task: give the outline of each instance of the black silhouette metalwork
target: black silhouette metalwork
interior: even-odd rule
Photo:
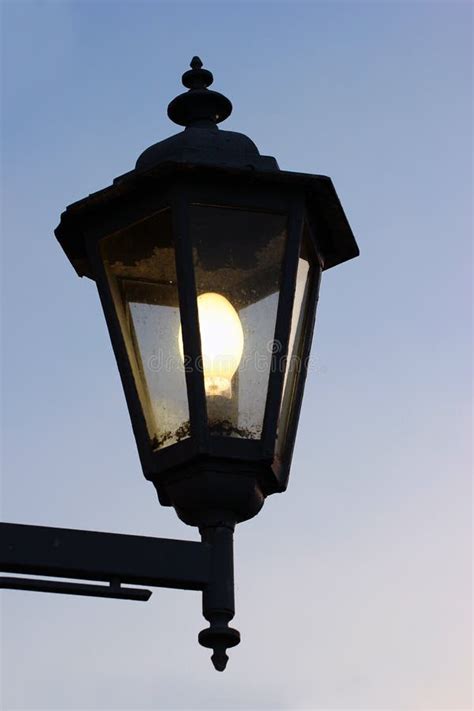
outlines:
[[[155,486],[161,505],[173,506],[181,520],[200,529],[202,543],[5,524],[1,526],[0,570],[9,573],[76,578],[109,583],[104,585],[3,577],[1,587],[146,600],[151,591],[123,586],[129,584],[203,590],[203,613],[210,626],[199,634],[199,643],[213,650],[213,666],[221,672],[227,664],[226,650],[240,642],[240,633],[228,626],[234,615],[233,536],[235,525],[256,515],[269,495],[286,490],[312,339],[321,272],[359,255],[358,248],[330,177],[281,171],[274,157],[261,155],[248,136],[217,127],[231,114],[232,104],[225,96],[209,89],[214,79],[197,56],[181,79],[187,90],[169,103],[167,116],[185,130],[145,149],[138,158],[134,169],[116,178],[111,185],[67,207],[55,234],[77,274],[96,281],[125,393],[144,475]],[[261,397],[262,418],[259,426],[242,424],[235,415],[238,394],[230,403],[208,393],[202,366],[203,354],[197,298],[201,293],[220,291],[241,302],[242,314],[257,303],[276,303],[266,387],[258,394],[250,392],[251,398]],[[135,304],[171,306],[179,314],[188,415],[176,428],[155,432],[152,425],[153,405],[130,309],[132,291]],[[296,298],[302,262],[307,272],[304,290]],[[234,375],[234,393],[243,385],[240,374]],[[175,291],[160,302],[167,285]],[[276,244],[284,245],[278,262]],[[168,278],[158,276],[167,264]]]

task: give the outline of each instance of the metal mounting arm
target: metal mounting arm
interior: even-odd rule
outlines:
[[[148,600],[151,594],[149,590],[137,588],[122,588],[123,583],[139,585],[203,591],[203,613],[212,626],[199,636],[201,645],[214,648],[213,662],[216,669],[223,671],[226,661],[225,648],[237,644],[240,639],[239,633],[226,625],[234,615],[232,531],[217,529],[203,537],[203,542],[198,542],[8,523],[0,523],[0,572],[107,582],[109,586],[84,583],[77,583],[5,576],[0,576],[0,588],[14,589],[139,600]]]

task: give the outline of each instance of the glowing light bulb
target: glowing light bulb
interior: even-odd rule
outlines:
[[[209,292],[200,295],[197,300],[202,352],[205,387],[207,396],[219,396],[228,398],[232,397],[231,381],[240,363],[243,353],[244,339],[242,325],[237,312],[230,302],[222,295],[213,292]],[[181,327],[179,333],[179,349],[181,357],[184,362],[184,354]]]

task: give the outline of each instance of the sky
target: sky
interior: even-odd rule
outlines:
[[[217,674],[196,637],[203,625],[199,592],[156,589],[148,604],[9,591],[1,593],[1,708],[56,711],[181,709],[454,711],[471,708],[471,661],[470,286],[472,219],[472,7],[468,2],[406,1],[264,2],[57,1],[2,0],[2,30],[2,521],[198,540],[198,532],[180,522],[171,508],[160,508],[153,488],[142,476],[125,402],[94,283],[78,279],[52,234],[65,207],[132,169],[143,148],[176,132],[166,115],[166,105],[181,90],[180,77],[195,53],[215,75],[214,88],[230,97],[235,109],[222,128],[248,134],[263,154],[275,156],[283,169],[331,176],[358,242],[361,256],[324,273],[313,349],[288,491],[268,498],[259,516],[237,527],[235,539],[236,625],[242,635],[224,674]]]

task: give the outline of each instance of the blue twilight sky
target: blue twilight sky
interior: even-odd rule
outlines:
[[[324,274],[311,371],[308,381],[289,488],[284,495],[270,497],[259,517],[238,527],[236,538],[237,626],[243,634],[224,675],[217,674],[196,638],[203,624],[198,593],[157,590],[148,604],[3,592],[1,694],[3,708],[66,711],[89,709],[315,709],[450,711],[470,708],[470,358],[470,284],[472,112],[471,66],[472,8],[468,2],[149,2],[2,0],[3,383],[2,520],[194,539],[199,536],[157,503],[153,488],[142,477],[117,371],[93,282],[77,278],[52,235],[64,206],[104,186],[131,168],[143,148],[176,131],[166,117],[166,105],[180,90],[180,76],[196,53],[215,74],[215,88],[230,96],[235,110],[223,127],[249,134],[264,154],[275,155],[283,169],[331,175],[359,243],[362,257]]]

